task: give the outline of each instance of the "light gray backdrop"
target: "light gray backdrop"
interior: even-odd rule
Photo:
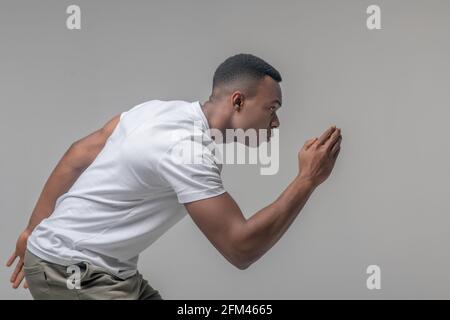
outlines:
[[[114,115],[146,100],[163,99],[207,100],[214,70],[228,56],[242,52],[252,53],[268,61],[282,72],[283,106],[279,113],[281,123],[280,172],[273,176],[261,176],[256,165],[224,165],[223,175],[226,187],[248,217],[277,197],[297,172],[297,153],[305,141],[334,124],[342,128],[343,136],[342,150],[332,175],[312,196],[299,217],[280,241],[261,259],[244,272],[234,268],[212,246],[187,216],[140,256],[140,270],[166,299],[223,298],[254,299],[351,298],[371,299],[388,298],[450,298],[450,260],[448,246],[450,241],[449,148],[450,1],[319,0],[301,1],[84,1],[2,1],[0,5],[0,73],[1,211],[0,258],[6,262],[49,174],[71,143],[98,128]],[[8,281],[11,271],[3,266],[0,270],[0,299],[31,298],[26,289],[12,290]],[[76,3],[82,8],[82,31],[69,31],[66,27],[66,7]],[[366,27],[366,7],[377,3],[382,9],[382,30],[369,31]],[[366,267],[372,264],[380,265],[382,272],[382,290],[366,289]]]

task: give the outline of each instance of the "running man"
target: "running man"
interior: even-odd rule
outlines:
[[[227,59],[215,70],[212,93],[205,103],[176,100],[170,101],[152,100],[136,106],[115,116],[100,129],[73,143],[60,160],[48,179],[37,202],[27,226],[18,238],[15,250],[7,263],[9,267],[19,258],[10,280],[15,289],[24,281],[24,288],[28,287],[34,299],[162,299],[160,293],[149,284],[137,270],[138,256],[172,226],[188,214],[207,238],[229,263],[242,270],[246,269],[266,253],[283,235],[295,219],[314,190],[329,177],[339,153],[342,139],[341,130],[334,125],[319,136],[306,141],[298,153],[298,173],[282,193],[269,205],[256,212],[249,219],[245,218],[238,205],[224,188],[221,177],[222,166],[208,148],[202,148],[201,160],[194,163],[180,162],[174,149],[193,137],[193,128],[205,133],[212,128],[224,133],[228,129],[261,129],[270,131],[280,125],[276,112],[282,104],[279,72],[265,61],[251,54],[238,54]],[[204,146],[216,142],[209,134],[205,134]],[[173,134],[179,132],[190,134]]]

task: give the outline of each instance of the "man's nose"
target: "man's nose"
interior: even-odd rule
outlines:
[[[271,128],[278,128],[280,126],[280,122],[278,117],[279,116],[275,115],[271,123]]]

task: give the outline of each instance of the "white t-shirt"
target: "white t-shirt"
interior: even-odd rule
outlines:
[[[137,269],[138,255],[187,214],[182,204],[219,195],[225,192],[221,178],[222,166],[211,151],[214,141],[208,132],[209,126],[199,102],[152,100],[136,106],[121,114],[121,119],[102,150],[91,164],[79,177],[69,190],[57,199],[55,209],[51,216],[40,223],[28,239],[28,250],[45,260],[65,266],[86,260],[109,271],[120,278],[124,279],[134,275]],[[186,161],[186,158],[181,159],[180,146],[184,153],[186,143],[192,139],[199,142],[199,133],[202,138],[200,151],[201,161],[198,160],[198,148],[192,154],[196,155],[196,161]]]

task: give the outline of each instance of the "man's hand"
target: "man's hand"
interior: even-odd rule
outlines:
[[[315,138],[308,140],[300,151],[298,156],[299,158],[299,176],[306,179],[310,180],[314,185],[318,186],[328,178],[331,173],[340,150],[340,144],[342,140],[341,129],[334,126],[332,126],[323,133],[319,138]]]
[[[16,289],[19,287],[24,277],[23,264],[24,266],[24,257],[27,246],[27,242],[28,238],[31,233],[30,231],[26,229],[20,235],[17,241],[15,250],[7,262],[7,266],[10,267],[18,257],[19,259],[16,265],[15,269],[10,279],[13,288]],[[25,279],[23,287],[28,289],[28,285]]]
[[[297,176],[274,202],[259,210],[248,219],[243,215],[238,205],[227,192],[220,195],[201,200],[185,203],[185,207],[195,223],[219,252],[230,262],[238,268],[242,270],[246,269],[266,253],[282,236],[292,223],[305,204],[317,185],[324,181],[329,175],[339,152],[341,138],[340,129],[331,126],[320,138],[315,138],[307,141],[299,154],[299,159],[301,170]]]

